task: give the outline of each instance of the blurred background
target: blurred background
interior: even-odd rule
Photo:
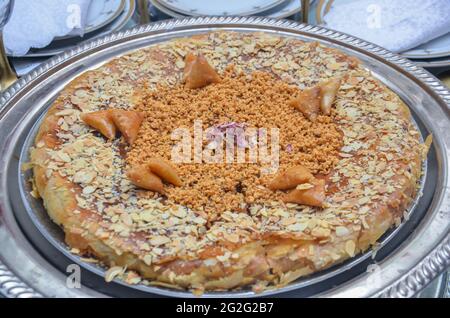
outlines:
[[[218,1],[196,0],[15,0],[10,18],[3,31],[4,42],[8,56],[18,76],[22,76],[47,59],[77,45],[81,42],[138,25],[167,19],[211,15],[245,16],[254,15],[282,19],[289,19],[321,25],[368,40],[411,59],[448,82],[450,67],[450,0],[308,0],[236,0]],[[302,5],[308,15],[302,15]],[[10,1],[0,0],[0,5]]]

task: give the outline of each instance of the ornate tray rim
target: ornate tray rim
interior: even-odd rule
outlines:
[[[21,94],[26,86],[60,64],[79,54],[108,44],[118,40],[125,40],[130,39],[134,36],[156,31],[175,29],[177,27],[186,27],[207,26],[216,27],[221,26],[226,28],[236,26],[261,27],[262,32],[265,28],[275,27],[284,29],[287,31],[300,31],[314,36],[318,36],[337,41],[375,56],[401,69],[417,79],[430,88],[439,100],[446,104],[447,108],[442,111],[446,112],[450,111],[450,91],[438,80],[426,71],[405,58],[369,43],[353,37],[321,27],[302,24],[291,21],[257,17],[201,17],[160,22],[108,35],[82,44],[51,59],[16,82],[0,96],[0,120],[3,113],[17,98],[21,98]],[[423,288],[450,265],[450,236],[448,232],[446,236],[418,263],[413,266],[406,272],[399,275],[395,282],[391,283],[383,289],[369,291],[369,296],[394,297],[411,297]],[[0,292],[9,297],[40,297],[43,295],[17,276],[0,261]],[[450,199],[449,176],[445,175],[443,181],[443,194],[438,211],[445,214],[450,212]],[[354,295],[347,288],[355,282],[349,282],[339,287],[340,290],[323,292],[320,296],[348,296]],[[443,152],[449,154],[448,145],[444,144]],[[444,162],[444,166],[448,166],[448,162]]]

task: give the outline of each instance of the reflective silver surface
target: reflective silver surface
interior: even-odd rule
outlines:
[[[417,298],[447,298],[447,288],[448,274],[449,273],[445,272],[444,273],[434,280],[424,289],[422,291],[418,293]]]
[[[358,57],[373,74],[403,98],[413,111],[424,134],[432,133],[434,137],[433,152],[433,167],[437,175],[424,190],[432,203],[424,205],[424,216],[417,220],[417,226],[401,234],[405,237],[386,256],[381,259],[372,273],[362,272],[343,281],[336,282],[335,287],[317,291],[314,295],[332,297],[357,297],[380,296],[409,297],[415,295],[450,264],[450,205],[449,170],[450,138],[450,93],[441,83],[428,73],[408,60],[370,44],[339,33],[318,27],[303,25],[293,22],[263,18],[222,18],[218,17],[178,20],[163,22],[110,35],[83,45],[54,58],[17,82],[0,99],[0,191],[0,241],[2,245],[0,252],[0,291],[11,297],[44,295],[61,297],[80,296],[104,296],[108,294],[84,286],[80,289],[70,289],[66,287],[66,276],[36,250],[32,237],[27,238],[16,220],[27,212],[13,207],[15,201],[21,198],[11,185],[11,171],[19,159],[16,147],[29,132],[32,125],[64,86],[74,78],[86,70],[97,67],[110,59],[140,48],[178,37],[218,30],[261,31],[308,40],[317,40],[326,45],[338,48],[351,55]],[[330,271],[311,278],[302,279],[277,292],[293,292],[302,289],[312,279],[326,281],[330,279]],[[153,287],[147,287],[149,292],[167,295],[186,297],[190,294]],[[250,292],[221,293],[220,297],[256,296]],[[331,271],[349,272],[354,265],[354,260]],[[394,239],[400,235],[401,230],[390,232]],[[64,256],[55,253],[56,259]],[[11,282],[3,283],[8,276]]]

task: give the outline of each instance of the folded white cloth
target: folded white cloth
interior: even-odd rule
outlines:
[[[86,23],[87,13],[92,0],[15,0],[14,7],[9,21],[3,31],[5,46],[8,53],[15,56],[23,56],[32,48],[41,48],[46,46],[52,42],[55,37],[61,37],[69,34],[77,34],[82,35]]]
[[[339,3],[339,1],[335,1],[330,11],[324,16],[324,20],[327,27],[358,37],[381,46],[389,50],[396,52],[401,52],[415,47],[450,32],[450,0],[356,0],[346,3]]]

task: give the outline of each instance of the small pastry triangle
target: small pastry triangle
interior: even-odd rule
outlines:
[[[320,107],[323,114],[328,115],[331,113],[331,109],[332,105],[334,102],[338,91],[339,91],[341,84],[341,79],[339,78],[333,78],[329,80],[324,82],[319,85],[321,90],[321,102]]]
[[[311,121],[315,121],[320,111],[325,115],[329,115],[331,112],[331,108],[334,102],[341,85],[341,78],[333,78],[328,80],[327,80],[312,88],[306,89],[300,92],[295,98],[290,101],[290,105],[294,107],[303,113],[303,115]]]
[[[150,170],[151,171],[158,176],[163,180],[176,186],[181,186],[182,182],[177,173],[174,167],[167,162],[161,159],[156,158],[152,158],[147,161],[147,165]]]
[[[160,193],[164,193],[164,187],[161,179],[156,175],[149,170],[147,164],[142,164],[132,168],[127,172],[127,176],[132,183],[138,187],[148,190]]]
[[[277,190],[287,190],[295,188],[297,185],[301,184],[306,183],[314,179],[314,177],[308,169],[302,166],[298,165],[287,169],[287,170],[277,175],[271,182],[268,187],[270,189],[274,191]]]
[[[195,89],[204,87],[210,84],[220,82],[221,79],[215,70],[208,62],[204,56],[200,54],[196,56],[192,53],[188,53],[185,58],[184,80],[187,88]]]
[[[300,111],[307,118],[311,121],[315,121],[318,115],[320,110],[321,100],[321,89],[318,87],[313,87],[315,88],[306,89],[300,92],[295,98],[290,101],[290,105],[294,107]]]
[[[108,110],[98,111],[89,113],[81,114],[81,118],[86,124],[100,132],[104,136],[108,139],[114,139],[116,132],[116,128]]]
[[[143,115],[140,113],[134,111],[130,111],[118,109],[111,109],[109,112],[114,123],[119,131],[121,132],[125,139],[130,145],[134,143],[137,138],[140,126],[143,120]]]
[[[284,203],[293,203],[311,206],[318,207],[323,207],[325,200],[325,181],[321,179],[316,179],[311,182],[313,187],[306,189],[295,189],[285,195],[283,199]]]

